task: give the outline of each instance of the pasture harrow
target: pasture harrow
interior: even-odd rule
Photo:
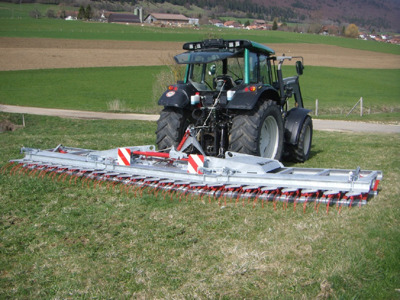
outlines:
[[[239,206],[250,203],[254,206],[266,206],[270,202],[275,209],[278,205],[287,208],[290,202],[294,209],[299,206],[305,211],[307,206],[312,206],[317,210],[321,205],[328,211],[332,205],[339,209],[343,206],[361,206],[367,203],[369,198],[377,194],[378,185],[383,176],[381,171],[366,171],[359,168],[352,170],[286,167],[276,160],[226,151],[225,158],[205,156],[199,148],[196,152],[200,154],[189,154],[183,151],[194,143],[195,148],[199,147],[189,136],[189,143],[184,143],[179,146],[181,152],[173,148],[168,152],[155,151],[155,146],[138,146],[118,148],[102,151],[68,147],[59,145],[53,149],[43,150],[23,147],[20,151],[26,154],[24,158],[10,161],[1,171],[13,174],[25,174],[61,181],[89,186],[91,182],[94,188],[104,185],[113,189],[118,185],[121,191],[133,191],[140,194],[145,190],[164,195],[164,197],[177,195],[178,199],[200,197],[203,201],[216,202],[223,207],[229,202]]]

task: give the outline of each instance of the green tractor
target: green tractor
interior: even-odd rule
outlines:
[[[268,47],[248,40],[234,40],[210,39],[204,41],[185,43],[182,48],[187,51],[173,57],[177,63],[186,65],[186,71],[183,80],[169,86],[159,100],[158,104],[164,106],[157,124],[157,145],[160,150],[178,146],[189,126],[195,131],[195,136],[207,156],[223,157],[226,151],[253,155],[280,160],[303,162],[309,158],[312,141],[312,120],[309,114],[310,110],[304,108],[299,83],[299,76],[304,72],[303,59],[296,61],[297,76],[283,78],[282,65],[285,61],[300,57],[274,56],[275,52]]]

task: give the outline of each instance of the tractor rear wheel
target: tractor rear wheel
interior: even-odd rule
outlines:
[[[166,107],[161,111],[159,120],[157,121],[156,142],[159,150],[167,149],[173,146],[175,147],[178,146],[181,140],[188,125],[188,120],[185,113],[183,109]]]
[[[260,102],[251,110],[241,112],[233,118],[229,139],[229,149],[230,151],[270,158],[280,160],[283,149],[283,121],[279,106],[274,101],[269,100]]]

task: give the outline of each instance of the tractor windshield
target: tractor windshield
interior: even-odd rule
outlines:
[[[242,53],[222,52],[196,52],[194,53],[184,53],[176,56],[175,59],[178,63],[184,63],[188,64],[188,71],[186,75],[185,81],[190,83],[199,91],[212,91],[229,90],[243,82],[244,74],[244,59]]]
[[[210,63],[216,61],[222,60],[238,55],[238,52],[225,52],[227,51],[221,52],[212,51],[208,52],[187,52],[177,55],[174,57],[175,61],[179,64],[189,64],[206,63]]]

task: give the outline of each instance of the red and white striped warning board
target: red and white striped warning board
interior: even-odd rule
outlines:
[[[204,156],[202,155],[198,155],[192,154],[194,155],[189,155],[188,164],[188,168],[187,172],[193,174],[204,174],[198,169],[201,167],[203,167],[204,163]]]
[[[131,162],[130,157],[131,159],[131,150],[128,148],[118,148],[118,164],[121,165],[129,166]]]

